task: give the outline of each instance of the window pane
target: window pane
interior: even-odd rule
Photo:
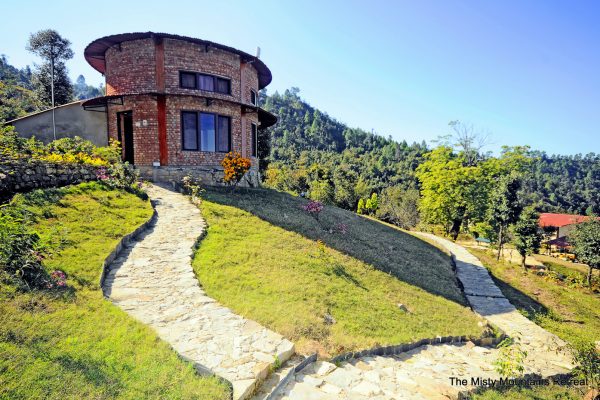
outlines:
[[[257,125],[253,123],[252,126],[252,139],[251,137],[252,142],[251,147],[252,145],[252,156],[256,157],[257,155]]]
[[[187,73],[183,72],[180,74],[181,80],[181,87],[186,88],[195,89],[196,87],[196,74],[192,73]]]
[[[216,78],[217,87],[216,88],[216,92],[217,92],[225,94],[229,94],[230,92],[230,81],[226,79],[220,78]]]
[[[200,141],[201,145],[201,151],[215,151],[215,114],[201,113],[200,116],[201,137]]]
[[[256,105],[257,105],[257,101],[256,92],[252,90],[251,91],[251,104]]]
[[[190,112],[182,112],[183,148],[185,150],[198,150],[197,135],[197,117],[196,113]]]
[[[214,77],[209,75],[198,74],[198,88],[202,90],[210,91],[214,91]]]
[[[228,152],[230,149],[230,140],[229,136],[230,130],[230,117],[218,116],[218,124],[217,147],[217,151],[222,152]]]

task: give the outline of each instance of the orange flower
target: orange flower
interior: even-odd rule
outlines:
[[[228,152],[224,158],[221,163],[224,169],[224,181],[233,185],[237,185],[242,178],[247,173],[251,166],[251,160],[247,158],[242,157],[239,152]]]

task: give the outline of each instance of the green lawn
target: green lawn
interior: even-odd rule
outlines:
[[[25,196],[19,195],[12,207],[25,207],[35,214],[37,221],[34,226],[44,240],[49,243],[52,253],[44,262],[48,270],[60,269],[68,274],[68,284],[74,288],[72,294],[35,293],[19,293],[5,283],[0,287],[0,399],[7,399],[199,399],[226,399],[230,396],[228,387],[215,377],[198,377],[192,365],[183,361],[151,330],[135,320],[103,298],[99,285],[102,262],[122,236],[132,231],[150,216],[152,211],[150,204],[131,194],[105,189],[97,184],[86,184],[57,190],[37,191]]]
[[[501,261],[497,262],[493,255],[483,250],[469,249],[473,254],[477,256],[490,271],[500,288],[508,299],[522,312],[539,325],[570,343],[590,342],[600,340],[600,295],[592,292],[585,288],[570,287],[538,275],[533,271],[524,274],[520,266]],[[554,268],[560,268],[556,264]]]
[[[321,355],[333,355],[340,352],[371,347],[378,344],[392,344],[441,335],[480,335],[482,331],[475,314],[467,308],[453,277],[448,257],[432,246],[398,230],[334,207],[326,207],[318,222],[299,208],[306,200],[269,190],[257,189],[239,189],[233,194],[220,189],[211,189],[205,193],[201,209],[209,226],[207,236],[202,240],[193,264],[200,281],[208,294],[240,314],[263,324],[293,340],[301,352],[319,351]],[[341,222],[348,226],[344,234],[334,227]],[[323,317],[329,313],[336,322],[328,325]],[[411,313],[406,313],[397,307],[403,303]],[[384,271],[392,271],[399,279]]]

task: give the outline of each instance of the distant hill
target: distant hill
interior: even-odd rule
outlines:
[[[261,103],[265,108],[278,116],[279,120],[275,126],[268,129],[264,142],[270,141],[270,154],[264,148],[262,156],[271,164],[266,174],[268,184],[278,189],[298,193],[318,190],[322,199],[348,209],[355,209],[359,198],[368,197],[372,191],[380,193],[389,186],[398,187],[402,190],[418,189],[418,182],[413,173],[429,149],[425,142],[409,144],[405,141],[397,141],[357,128],[352,128],[310,105],[299,96],[299,89],[291,88],[282,94],[276,93],[269,96],[261,93]],[[540,151],[531,151],[534,161],[526,179],[524,190],[530,202],[535,204],[540,211],[577,213],[581,214],[600,213],[600,155],[592,153],[582,156],[549,155]]]

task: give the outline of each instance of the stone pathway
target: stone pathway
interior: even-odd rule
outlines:
[[[217,374],[232,383],[234,399],[243,399],[248,397],[265,377],[277,357],[282,363],[294,354],[294,346],[290,341],[252,321],[242,318],[207,296],[200,286],[191,266],[192,248],[205,229],[205,224],[197,207],[181,194],[153,185],[147,192],[156,205],[158,217],[155,225],[131,244],[127,246],[111,266],[103,287],[105,295],[115,304],[137,319],[150,326],[184,358],[192,362],[200,373]]]
[[[472,378],[493,379],[500,378],[494,367],[494,363],[500,354],[498,349],[481,347],[469,342],[461,345],[447,344],[423,346],[397,356],[367,357],[345,363],[338,367],[328,362],[318,362],[304,369],[277,395],[275,399],[324,399],[391,399],[456,399],[460,392],[473,388]],[[502,294],[478,259],[460,246],[432,235],[423,234],[449,250],[456,257],[457,275],[464,287],[467,298],[474,310],[510,336],[519,338],[521,348],[529,353],[525,362],[525,374],[535,373],[545,377],[567,372],[573,368],[569,355],[559,350],[565,343],[554,335],[541,328],[521,315]],[[451,378],[467,379],[467,385],[451,380]]]
[[[431,234],[421,234],[438,243],[450,251],[455,257],[458,278],[463,285],[465,294],[473,310],[482,316],[505,333],[519,341],[524,350],[528,352],[527,363],[534,372],[541,374],[558,369],[573,369],[570,355],[561,349],[565,347],[566,343],[553,334],[545,330],[525,317],[507,300],[491,278],[487,270],[475,256],[468,252],[465,248],[450,241]]]

